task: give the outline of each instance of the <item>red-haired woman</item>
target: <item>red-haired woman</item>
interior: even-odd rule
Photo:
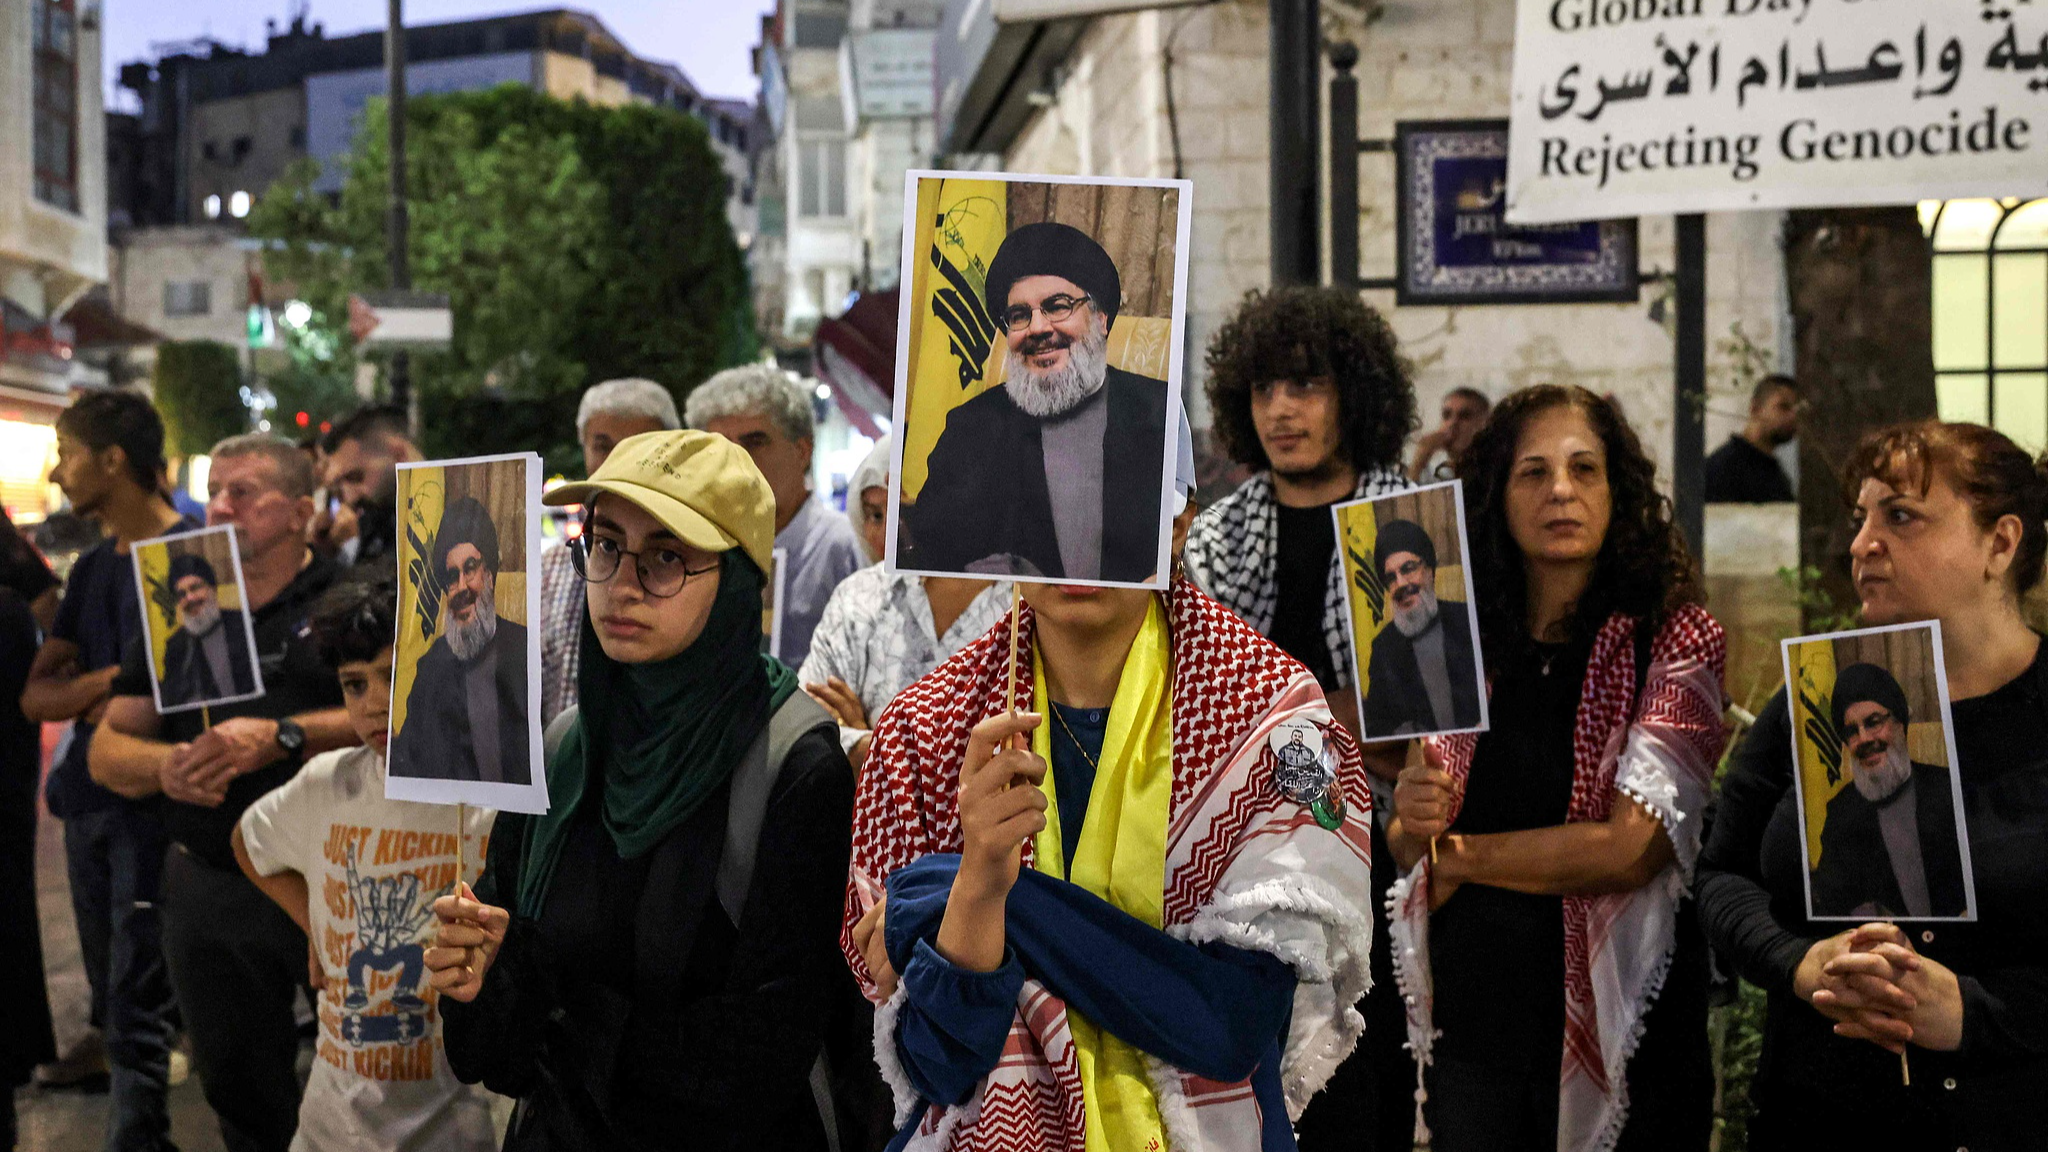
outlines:
[[[2020,599],[2040,583],[2048,544],[2048,471],[2002,434],[1978,425],[1929,422],[1884,429],[1866,439],[1844,468],[1844,490],[1857,531],[1851,547],[1852,571],[1867,626],[1939,619],[1978,910],[1976,923],[1842,926],[1806,918],[1786,694],[1774,696],[1732,759],[1699,871],[1698,907],[1709,938],[1741,975],[1770,994],[1749,1139],[1752,1150],[1874,1146],[1901,1150],[2038,1150],[2048,1138],[2048,852],[2048,670],[2040,637],[2022,619]],[[1894,1053],[1910,1050],[1910,1087]]]

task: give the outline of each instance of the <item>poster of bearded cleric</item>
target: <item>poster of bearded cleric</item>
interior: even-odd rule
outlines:
[[[262,672],[242,598],[243,582],[235,528],[225,525],[137,541],[131,549],[151,658],[150,665],[158,713],[164,714],[257,698],[264,694]]]
[[[1346,584],[1353,666],[1363,741],[1482,730],[1488,726],[1487,701],[1471,573],[1463,561],[1468,552],[1461,483],[1452,481],[1374,498],[1340,503],[1332,507]]]
[[[1801,845],[1806,866],[1807,914],[1814,920],[1975,920],[1976,902],[1939,622],[1927,622],[1784,640]]]
[[[1016,578],[1073,584],[1163,587],[1168,580],[1175,434],[1181,385],[1192,189],[1187,181],[1027,177],[992,173],[908,172],[893,427],[900,428],[892,470],[886,561],[894,571],[925,575]]]
[[[540,667],[538,630],[538,578],[530,578],[539,550],[541,460],[531,453],[400,465],[397,475],[399,600],[387,780],[389,798],[445,803],[466,802],[514,812],[541,813],[547,809],[540,717]]]

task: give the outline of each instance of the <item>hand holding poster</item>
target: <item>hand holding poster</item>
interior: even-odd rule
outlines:
[[[131,549],[150,657],[148,662],[159,715],[256,698],[264,694],[261,666],[242,600],[244,585],[236,532],[231,524],[138,541]]]
[[[531,454],[399,465],[397,494],[401,517],[398,545],[399,596],[387,793],[393,799],[475,804],[508,811],[539,813],[547,811],[546,781],[541,751],[539,633],[527,625],[538,618],[540,589],[528,568],[539,552],[540,460]]]
[[[1783,644],[1793,733],[1792,738],[1809,918],[1817,920],[1975,920],[1975,894],[1938,621],[1788,639]]]
[[[887,560],[892,570],[936,576],[1019,577],[1072,584],[1163,587],[1168,579],[1175,420],[1179,405],[1191,200],[1187,181],[1047,179],[995,173],[909,172],[894,427],[902,429],[892,470]]]
[[[1507,217],[1521,224],[1657,213],[1914,202],[1923,199],[2041,194],[2048,184],[2048,8],[2037,5],[1859,0],[1519,0],[1516,37]]]
[[[1454,481],[1379,497],[1341,503],[1332,507],[1346,587],[1354,675],[1363,741],[1486,729],[1487,701],[1471,575],[1463,559],[1469,555],[1460,482]]]

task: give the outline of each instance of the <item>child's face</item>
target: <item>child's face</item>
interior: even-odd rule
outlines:
[[[373,661],[342,662],[337,671],[352,728],[363,744],[384,755],[388,741],[390,704],[392,685],[392,650],[388,646]]]

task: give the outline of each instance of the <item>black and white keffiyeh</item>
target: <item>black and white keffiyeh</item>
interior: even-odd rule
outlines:
[[[1235,612],[1261,634],[1270,634],[1277,606],[1278,515],[1270,472],[1259,472],[1229,496],[1200,512],[1190,529],[1183,556],[1187,574],[1203,590]],[[1352,683],[1352,662],[1345,612],[1341,557],[1333,554],[1325,595],[1323,630],[1340,688]],[[1397,468],[1362,471],[1352,499],[1387,495],[1413,486]]]

